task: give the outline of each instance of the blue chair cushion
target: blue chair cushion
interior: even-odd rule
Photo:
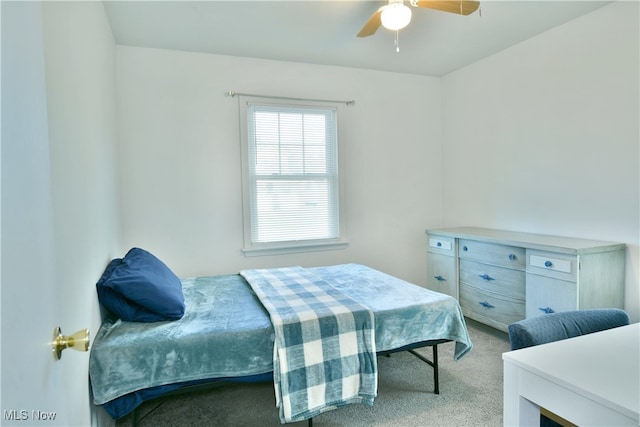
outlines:
[[[626,325],[630,323],[629,315],[623,310],[606,308],[607,309],[592,309],[553,313],[526,319],[511,324],[508,328],[511,350],[515,350],[565,339]]]
[[[97,284],[97,290],[100,303],[111,312],[125,321],[145,322],[153,322],[167,320],[176,320],[183,317],[185,309],[185,303],[180,279],[161,261],[149,252],[139,248],[132,248],[122,259],[116,258],[109,263]]]

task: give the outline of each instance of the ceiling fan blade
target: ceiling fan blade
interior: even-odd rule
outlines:
[[[411,3],[419,7],[439,10],[441,11],[464,15],[468,15],[476,11],[480,5],[480,1],[472,1],[464,0],[460,1],[454,0],[444,0],[440,1],[436,0],[418,0]]]
[[[381,13],[385,6],[382,6],[373,14],[357,35],[357,37],[365,37],[373,35],[381,25]]]

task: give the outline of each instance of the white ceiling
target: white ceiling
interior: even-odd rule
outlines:
[[[253,1],[163,1],[105,1],[104,5],[116,42],[123,45],[172,49],[307,63],[333,65],[436,76],[441,76],[605,5],[611,2],[574,0],[558,1],[489,0],[481,2],[480,13],[464,16],[420,8],[413,8],[413,17],[409,26],[399,32],[399,54],[395,50],[395,32],[380,28],[375,35],[359,39],[356,34],[368,19],[385,1],[306,0],[288,1],[271,0]]]

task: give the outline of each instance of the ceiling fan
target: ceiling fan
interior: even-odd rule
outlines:
[[[381,25],[386,28],[395,31],[399,30],[407,26],[411,19],[411,9],[405,5],[403,0],[388,0],[388,4],[381,7],[372,15],[357,35],[359,37],[365,37],[373,35]],[[476,11],[480,5],[479,1],[461,0],[409,0],[410,6],[438,10],[463,15],[468,15]]]

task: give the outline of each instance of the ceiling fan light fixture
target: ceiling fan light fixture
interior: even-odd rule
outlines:
[[[410,8],[403,4],[402,0],[395,2],[391,2],[382,10],[380,18],[383,26],[387,29],[397,31],[407,26],[411,20],[412,12]]]

